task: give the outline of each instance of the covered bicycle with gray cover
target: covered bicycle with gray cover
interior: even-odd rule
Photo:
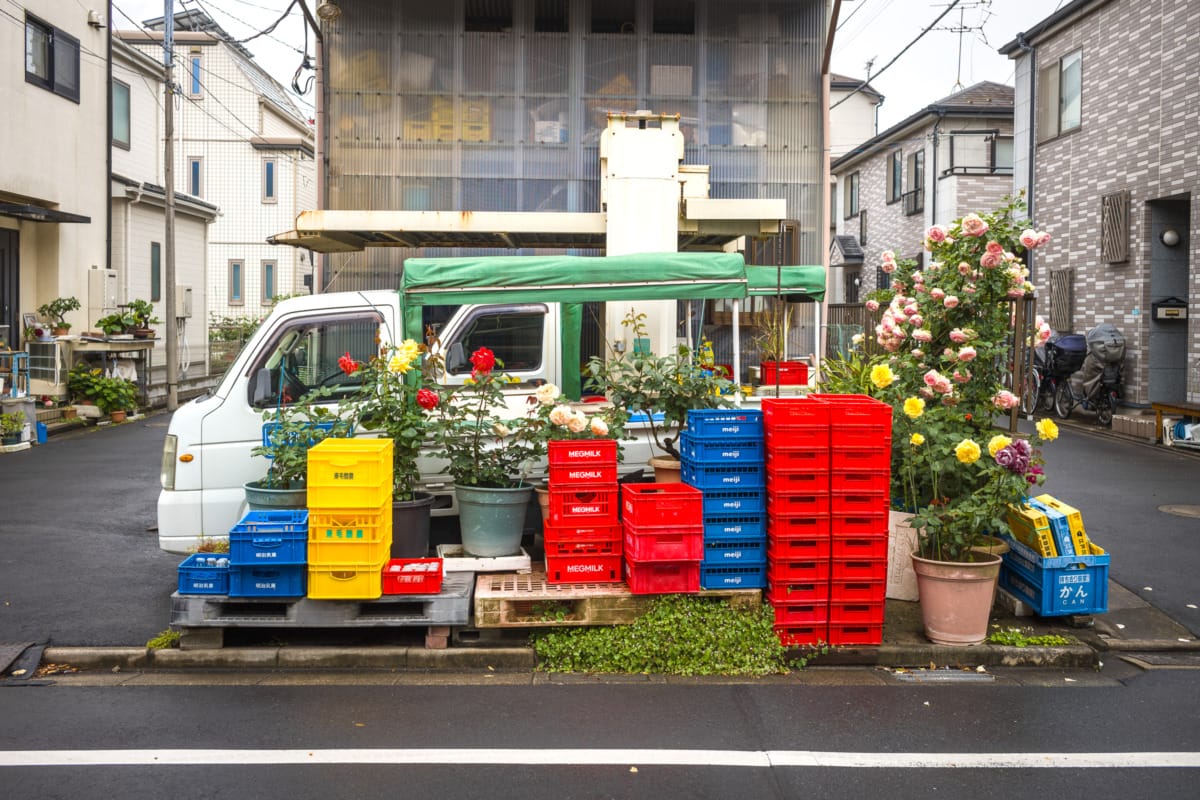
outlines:
[[[1066,419],[1076,405],[1095,412],[1099,423],[1106,426],[1111,424],[1121,386],[1125,353],[1125,338],[1112,323],[1102,323],[1086,332],[1087,354],[1080,369],[1072,374],[1069,380],[1059,383],[1055,396],[1055,412],[1061,419]]]

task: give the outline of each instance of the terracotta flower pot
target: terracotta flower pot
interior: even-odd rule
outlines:
[[[997,555],[980,554],[976,562],[945,562],[926,559],[913,552],[911,556],[917,579],[922,617],[927,638],[936,644],[963,646],[978,644],[987,639],[989,618],[1002,559]]]
[[[652,457],[649,461],[649,465],[654,468],[655,474],[655,481],[658,483],[681,483],[681,461],[672,458],[662,457]]]

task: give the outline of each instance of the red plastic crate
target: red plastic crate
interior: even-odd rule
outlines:
[[[868,515],[881,512],[885,514],[889,509],[889,495],[888,491],[862,492],[850,492],[838,490],[830,491],[830,505],[829,509],[834,518],[840,515],[850,516],[863,515]]]
[[[618,491],[616,485],[602,487],[573,487],[561,488],[552,486],[549,490],[550,498],[549,521],[555,525],[578,524],[589,526],[599,526],[617,523],[619,518]]]
[[[624,546],[627,557],[643,562],[701,561],[704,556],[704,538],[702,526],[687,528],[673,526],[656,528],[636,526],[626,521],[624,525]]]
[[[892,438],[890,428],[882,429],[866,426],[844,425],[831,425],[830,432],[830,443],[833,450],[852,448],[878,447],[890,451]]]
[[[863,560],[886,559],[888,555],[888,537],[886,533],[882,535],[870,536],[832,536],[832,555],[833,559],[852,560]]]
[[[625,484],[621,486],[622,497],[621,506],[623,519],[627,522],[639,526],[664,526],[668,525],[699,526],[703,524],[703,493],[694,487],[681,483],[673,484],[646,483],[642,484]]]
[[[835,474],[845,471],[890,470],[891,462],[891,446],[886,445],[867,447],[854,447],[844,446],[831,448],[830,457],[830,469]]]
[[[829,430],[827,424],[810,425],[781,425],[767,428],[765,435],[766,446],[768,454],[772,451],[801,449],[810,450],[829,450],[830,446]]]
[[[831,491],[864,492],[890,491],[890,470],[882,469],[855,471],[842,470],[832,474],[830,485]]]
[[[773,447],[768,443],[765,462],[768,469],[823,471],[828,473],[830,466],[830,449],[826,446],[804,446],[778,445]]]
[[[780,585],[801,582],[816,582],[830,580],[830,561],[826,559],[778,559],[769,554],[767,574],[768,580],[773,584]]]
[[[769,516],[767,522],[768,539],[819,538],[829,538],[831,530],[829,514],[815,514],[802,516]]]
[[[832,515],[831,520],[831,534],[847,537],[888,535],[888,511],[881,510],[872,513],[847,515]]]
[[[775,624],[774,629],[783,647],[794,647],[826,643],[828,638],[828,629],[826,624],[806,625],[783,625]]]
[[[765,427],[769,428],[776,425],[807,425],[826,426],[830,419],[829,406],[811,395],[794,397],[778,398],[764,397],[761,403]]]
[[[806,362],[798,362],[788,361],[780,362],[764,361],[760,363],[761,369],[761,382],[763,386],[773,386],[777,383],[781,385],[805,385],[808,381],[808,366]]]
[[[807,604],[797,604],[781,605],[774,607],[775,622],[776,626],[784,626],[827,623],[829,616],[829,603],[809,603]]]
[[[886,580],[866,581],[830,581],[830,594],[831,602],[842,603],[883,602],[885,598],[886,588]]]
[[[827,644],[832,645],[878,645],[882,643],[882,633],[883,627],[882,623],[873,625],[851,624],[840,624],[830,623],[828,627],[828,635]]]
[[[829,603],[829,621],[834,624],[845,625],[865,625],[883,624],[885,615],[885,601],[853,603],[841,602],[834,600]]]
[[[832,581],[873,581],[886,580],[887,576],[888,559],[836,559],[832,561],[831,577]]]
[[[767,500],[767,508],[769,517],[785,517],[804,516],[808,517],[828,515],[830,511],[830,496],[828,492],[822,493],[818,492],[810,494],[786,494],[768,493]]]
[[[543,537],[546,542],[557,542],[620,541],[622,534],[621,524],[610,524],[594,526],[576,525],[557,525],[548,522],[543,524]]]
[[[559,540],[544,539],[544,550],[546,556],[579,556],[602,555],[621,555],[623,551],[621,537],[619,536],[609,540],[574,540],[567,538]],[[616,526],[615,531],[620,529]]]
[[[573,464],[564,466],[549,465],[549,484],[551,488],[559,486],[615,486],[617,481],[617,468],[615,464],[610,465],[592,464]]]
[[[767,596],[770,602],[774,605],[806,604],[828,602],[830,595],[830,584],[827,580],[819,581],[775,582],[768,579]]]
[[[545,561],[547,582],[556,584],[563,583],[616,583],[621,581],[621,568],[622,556],[618,554],[596,554],[561,556],[547,555]]]
[[[700,589],[700,561],[654,562],[640,562],[634,559],[626,559],[625,578],[632,594],[698,593]]]
[[[829,491],[830,486],[830,477],[829,472],[824,470],[784,469],[769,464],[767,468],[767,490],[774,494],[818,494]]]
[[[617,441],[613,439],[595,439],[591,440],[571,440],[549,441],[548,446],[548,462],[550,466],[570,466],[586,464],[613,466],[617,465]]]
[[[820,401],[830,407],[830,421],[836,425],[845,424],[868,425],[882,426],[891,429],[892,409],[890,405],[867,395],[853,394],[811,393],[808,398]]]
[[[811,560],[830,559],[832,551],[832,539],[826,535],[821,537],[789,538],[785,539],[773,538],[768,538],[767,553],[768,558],[782,561],[789,560]]]
[[[423,559],[391,559],[384,565],[382,575],[382,590],[384,595],[411,594],[439,594],[443,583],[443,561],[439,558],[425,558]]]

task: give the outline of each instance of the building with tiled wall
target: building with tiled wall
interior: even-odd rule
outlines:
[[[838,231],[831,248],[830,273],[827,280],[831,302],[857,302],[874,289],[887,287],[887,277],[878,267],[883,250],[894,250],[899,257],[923,262],[922,238],[929,225],[946,224],[968,212],[993,209],[1012,191],[1012,87],[984,81],[935,102],[836,159],[830,167],[837,182],[834,216]],[[845,257],[849,239],[856,239],[862,250],[861,265]]]
[[[1083,332],[1102,322],[1114,323],[1127,339],[1123,398],[1129,403],[1200,401],[1200,273],[1195,266],[1200,250],[1200,79],[1200,5],[1192,0],[1162,0],[1153,4],[1132,0],[1074,0],[1000,48],[1016,63],[1016,187],[1029,189],[1036,227],[1050,231],[1053,240],[1033,259],[1033,281],[1055,329]],[[1183,300],[1183,308],[1167,319],[1156,319],[1156,305],[1172,298]]]

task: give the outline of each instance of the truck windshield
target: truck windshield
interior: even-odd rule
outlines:
[[[338,358],[347,353],[356,361],[365,362],[378,353],[377,333],[381,319],[375,314],[369,313],[335,318],[325,317],[294,320],[276,332],[269,347],[264,349],[265,355],[252,368],[248,402],[256,408],[271,408],[292,403],[317,387],[336,387],[338,397],[350,394],[358,389],[359,381],[355,375],[346,375],[338,364]]]

